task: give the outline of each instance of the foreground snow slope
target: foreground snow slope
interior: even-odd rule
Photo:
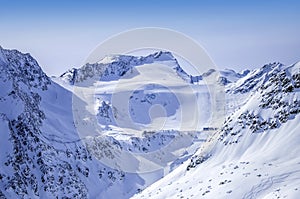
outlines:
[[[300,109],[300,63],[288,67],[275,63],[264,66],[260,69],[253,71],[243,78],[228,86],[227,97],[231,99],[236,99],[241,106],[229,116],[225,122],[222,129],[210,138],[198,151],[195,156],[174,171],[133,198],[251,198],[298,198],[300,193],[300,119],[299,115]]]

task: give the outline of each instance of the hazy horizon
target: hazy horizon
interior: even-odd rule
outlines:
[[[290,0],[285,2],[277,1],[266,1],[262,2],[256,1],[247,2],[233,1],[228,2],[216,1],[203,2],[193,1],[185,2],[181,1],[163,2],[157,0],[144,2],[134,1],[117,1],[97,2],[93,1],[81,2],[65,1],[61,2],[57,1],[46,2],[32,1],[1,1],[0,16],[1,27],[0,36],[0,44],[3,48],[19,50],[23,52],[28,52],[37,60],[48,75],[58,75],[73,67],[80,67],[88,55],[99,44],[111,36],[130,29],[146,27],[158,27],[176,30],[196,40],[207,52],[218,67],[239,70],[247,68],[255,68],[267,63],[277,61],[288,65],[300,61],[300,29],[299,12],[300,2]]]

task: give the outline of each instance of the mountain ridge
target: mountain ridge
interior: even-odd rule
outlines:
[[[184,155],[178,156],[170,166],[170,171],[160,171],[146,175],[125,172],[116,168],[110,168],[102,162],[91,151],[94,146],[99,156],[105,155],[110,158],[114,158],[110,150],[113,145],[119,148],[138,153],[146,153],[155,151],[160,147],[168,146],[169,141],[180,136],[177,131],[145,132],[142,138],[129,135],[129,139],[122,140],[110,135],[104,139],[96,137],[85,142],[77,133],[72,114],[72,91],[64,89],[64,85],[57,84],[44,73],[36,61],[28,54],[23,54],[16,50],[7,50],[0,48],[0,129],[3,136],[0,142],[0,197],[9,198],[25,197],[38,198],[64,197],[83,198],[112,197],[128,198],[139,192],[136,198],[149,197],[159,198],[172,197],[224,197],[251,198],[271,194],[288,194],[292,198],[296,198],[300,185],[298,179],[297,165],[300,161],[298,157],[299,152],[298,141],[300,103],[299,98],[300,76],[300,62],[287,66],[277,63],[268,64],[259,69],[239,73],[228,70],[221,71],[217,82],[225,87],[227,115],[222,128],[207,138],[203,133],[203,140],[197,143]],[[67,82],[75,85],[77,80],[98,77],[108,71],[104,78],[99,80],[108,82],[120,78],[125,73],[138,64],[151,62],[170,61],[174,63],[173,68],[186,81],[195,86],[201,81],[200,76],[191,81],[191,76],[181,71],[174,57],[166,51],[150,55],[146,58],[119,57],[126,59],[117,64],[116,60],[111,69],[118,71],[119,67],[125,67],[115,76],[109,68],[111,59],[94,65],[96,69],[91,73],[83,72],[77,76],[72,72],[63,74],[60,78],[66,78]],[[234,191],[247,176],[250,184],[240,191]],[[208,77],[216,72],[212,70],[203,75]],[[221,195],[214,195],[216,191],[218,187]],[[285,186],[284,179],[291,183]],[[206,176],[204,170],[213,177]],[[85,70],[93,65],[87,64]],[[104,70],[98,67],[105,65]],[[166,189],[160,190],[159,185]],[[275,148],[278,144],[282,148]]]
[[[231,88],[230,93],[238,99],[241,95],[245,95],[242,105],[227,117],[221,129],[210,137],[207,142],[195,154],[191,159],[161,180],[155,183],[140,194],[136,195],[137,198],[151,197],[156,198],[188,197],[195,198],[265,198],[280,197],[296,198],[299,193],[300,179],[300,174],[297,168],[300,161],[298,156],[300,149],[298,144],[300,140],[299,127],[299,115],[300,111],[299,90],[300,77],[299,62],[288,67],[277,63],[272,63],[254,71],[247,76]],[[240,181],[246,182],[240,187]],[[162,190],[158,187],[167,187]],[[207,171],[209,175],[202,172]]]

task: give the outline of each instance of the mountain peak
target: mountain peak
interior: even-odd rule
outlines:
[[[1,78],[14,80],[15,83],[21,82],[30,87],[40,87],[44,89],[46,89],[48,84],[50,84],[50,80],[48,76],[44,73],[39,65],[35,59],[28,53],[22,53],[16,50],[11,50],[3,49],[1,46],[0,51],[0,69],[1,67],[0,75],[1,73]]]
[[[152,58],[156,60],[157,61],[168,61],[175,60],[175,59],[172,53],[168,51],[159,51],[150,54],[146,56],[137,56],[131,55],[117,54],[113,54],[105,56],[105,57],[98,62],[95,63],[102,64],[110,64],[110,63],[123,61],[124,62],[134,58],[138,58],[143,59],[143,58],[147,59]],[[94,63],[88,63],[91,64],[96,64]]]
[[[95,78],[104,81],[108,81],[120,79],[126,72],[132,69],[137,66],[145,64],[151,64],[155,62],[170,62],[172,66],[183,79],[189,81],[189,75],[181,68],[177,62],[176,58],[173,56],[171,52],[164,51],[160,51],[146,56],[118,55],[110,55],[95,63],[88,63],[77,69],[73,69],[68,71],[59,77],[63,79],[71,84],[81,82],[91,78]]]

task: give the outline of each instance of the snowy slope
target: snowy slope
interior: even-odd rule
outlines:
[[[300,150],[299,144],[300,140],[300,119],[298,114],[300,110],[300,76],[299,63],[287,67],[275,62],[253,71],[239,80],[228,86],[228,100],[237,99],[241,106],[234,112],[230,113],[221,130],[213,135],[208,140],[197,152],[192,158],[174,171],[139,194],[134,198],[251,198],[298,198],[300,190],[300,160],[299,156]]]
[[[200,198],[270,198],[281,197],[296,198],[300,188],[299,177],[299,111],[300,63],[290,66],[275,63],[266,65],[259,69],[238,73],[229,69],[218,72],[213,69],[199,76],[191,76],[183,70],[170,52],[160,52],[141,57],[122,55],[109,56],[97,63],[89,63],[78,69],[72,69],[59,77],[50,79],[41,69],[36,61],[28,54],[23,54],[15,50],[7,50],[0,48],[0,130],[2,137],[0,141],[0,198],[129,198],[138,193],[135,198],[174,198],[179,197]],[[204,127],[218,128],[218,131],[202,131]],[[216,97],[223,99],[215,102]]]
[[[87,197],[94,198],[102,196],[114,195],[128,197],[127,195],[132,195],[138,188],[144,184],[143,179],[134,174],[129,174],[125,176],[124,172],[115,169],[111,169],[101,163],[90,155],[85,146],[80,139],[74,126],[72,114],[72,107],[70,102],[73,94],[51,81],[42,71],[35,60],[28,54],[23,54],[17,51],[10,51],[1,49],[1,129],[2,140],[1,140],[0,195],[9,198],[16,198],[20,197],[31,198],[45,198],[62,197],[83,198]]]

